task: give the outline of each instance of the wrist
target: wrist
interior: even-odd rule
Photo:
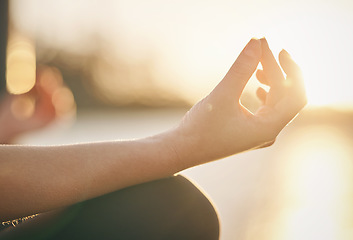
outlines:
[[[172,170],[173,168],[175,173],[176,173],[193,166],[187,157],[188,155],[187,150],[184,145],[184,139],[180,132],[178,128],[174,128],[167,131],[152,137],[158,140],[156,140],[159,147],[163,149],[163,154],[166,161],[170,162]]]
[[[190,133],[190,131],[185,131],[182,126],[178,126],[164,133],[163,140],[164,143],[169,150],[172,157],[174,161],[176,168],[180,171],[202,164],[208,162],[202,154],[202,149],[198,149],[202,146],[201,140],[199,135],[195,135]]]

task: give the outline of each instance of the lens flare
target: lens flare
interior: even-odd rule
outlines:
[[[27,92],[32,89],[35,84],[36,78],[36,60],[34,44],[28,39],[15,33],[9,35],[7,51],[7,65],[6,72],[7,90],[12,94],[22,94]]]
[[[35,100],[33,97],[26,95],[22,95],[21,96],[17,96],[15,97],[11,104],[11,112],[17,120],[25,120],[31,117],[33,114],[35,110]]]

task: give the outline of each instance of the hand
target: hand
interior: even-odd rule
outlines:
[[[0,143],[8,143],[18,136],[24,133],[42,128],[53,122],[57,118],[74,112],[75,104],[71,91],[64,85],[60,72],[54,68],[46,66],[41,66],[37,68],[36,84],[30,92],[19,95],[5,95],[0,105]]]
[[[173,147],[178,156],[179,161],[183,161],[183,168],[211,161],[251,149],[272,144],[279,133],[297,114],[307,104],[300,69],[285,50],[281,51],[279,59],[282,68],[288,77],[284,77],[280,68],[272,54],[265,39],[252,39],[244,49],[223,79],[210,94],[195,105],[184,117],[181,123],[175,130],[177,136],[173,143]],[[262,89],[257,90],[257,95],[262,101],[262,105],[254,115],[240,103],[240,98],[244,88],[260,61],[264,70],[258,70],[257,77],[261,83],[268,85],[270,89],[268,93]]]

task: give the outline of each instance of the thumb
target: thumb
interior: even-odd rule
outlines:
[[[261,44],[260,40],[253,38],[248,43],[242,51],[223,79],[218,85],[215,90],[216,92],[219,91],[221,95],[226,95],[233,99],[239,99],[248,81],[256,69],[261,57],[262,52],[261,51]]]

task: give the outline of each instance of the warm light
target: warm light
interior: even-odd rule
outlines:
[[[338,234],[339,227],[338,226],[337,217],[332,211],[332,209],[327,209],[323,207],[316,207],[310,206],[301,208],[291,214],[288,220],[287,225],[287,229],[286,236],[282,239],[289,240],[311,240],[315,239],[326,240],[335,240],[339,239]]]
[[[27,92],[32,89],[35,84],[36,78],[36,62],[35,49],[33,43],[28,39],[22,36],[12,33],[9,37],[7,52],[7,65],[6,74],[7,88],[10,93],[15,94],[22,94]]]
[[[349,47],[353,39],[353,32],[347,29],[351,29],[352,15],[348,7],[342,7],[343,1],[327,1],[318,9],[316,1],[308,1],[304,6],[298,5],[293,6],[293,12],[284,15],[285,20],[273,23],[271,26],[264,24],[264,34],[268,39],[276,55],[283,47],[287,50],[302,69],[309,105],[316,106],[322,106],[326,105],[345,108],[353,108],[353,100],[351,90],[351,83],[353,76],[351,70],[352,60],[351,62],[352,48]]]
[[[286,154],[289,161],[287,172],[287,182],[285,185],[292,200],[291,204],[288,211],[284,212],[284,235],[281,239],[292,240],[298,239],[305,240],[319,239],[326,240],[332,240],[341,239],[343,218],[344,212],[349,211],[352,207],[344,204],[348,196],[351,192],[352,185],[349,177],[353,173],[351,158],[350,141],[338,131],[334,128],[325,126],[312,126],[297,132],[294,137],[295,141],[291,149],[287,150]]]
[[[319,1],[315,0],[295,1],[262,0],[246,1],[208,1],[194,0],[173,2],[158,0],[151,1],[135,0],[108,1],[102,4],[98,1],[85,1],[85,11],[82,11],[82,1],[12,0],[13,16],[18,26],[33,34],[49,48],[64,50],[64,52],[92,54],[94,50],[102,47],[102,52],[107,54],[111,68],[99,70],[100,66],[96,64],[91,70],[91,76],[98,76],[102,91],[107,87],[108,91],[103,93],[109,98],[116,98],[120,93],[111,86],[114,79],[126,79],[121,74],[132,75],[138,86],[145,83],[148,76],[156,83],[169,88],[159,88],[172,95],[182,96],[194,103],[207,94],[218,84],[248,40],[252,37],[266,37],[276,56],[283,47],[291,54],[303,70],[309,105],[331,105],[340,106],[344,104],[353,106],[353,95],[351,94],[353,74],[351,70],[353,50],[351,46],[353,39],[352,23],[353,19],[352,0],[331,0]],[[131,95],[138,95],[150,91],[153,98],[155,89],[146,86],[141,93],[133,90],[121,94],[119,101],[124,102]],[[142,64],[148,70],[139,75],[140,69],[136,71],[136,66]],[[105,41],[97,45],[97,38],[90,37],[98,35]],[[124,86],[132,81],[121,81],[120,88],[128,89]],[[131,73],[125,69],[132,69]]]
[[[68,115],[72,116],[71,115],[75,113],[76,107],[74,97],[72,93],[68,88],[64,87],[61,88],[56,90],[53,95],[52,97],[52,101],[55,107],[57,117],[65,117]]]

